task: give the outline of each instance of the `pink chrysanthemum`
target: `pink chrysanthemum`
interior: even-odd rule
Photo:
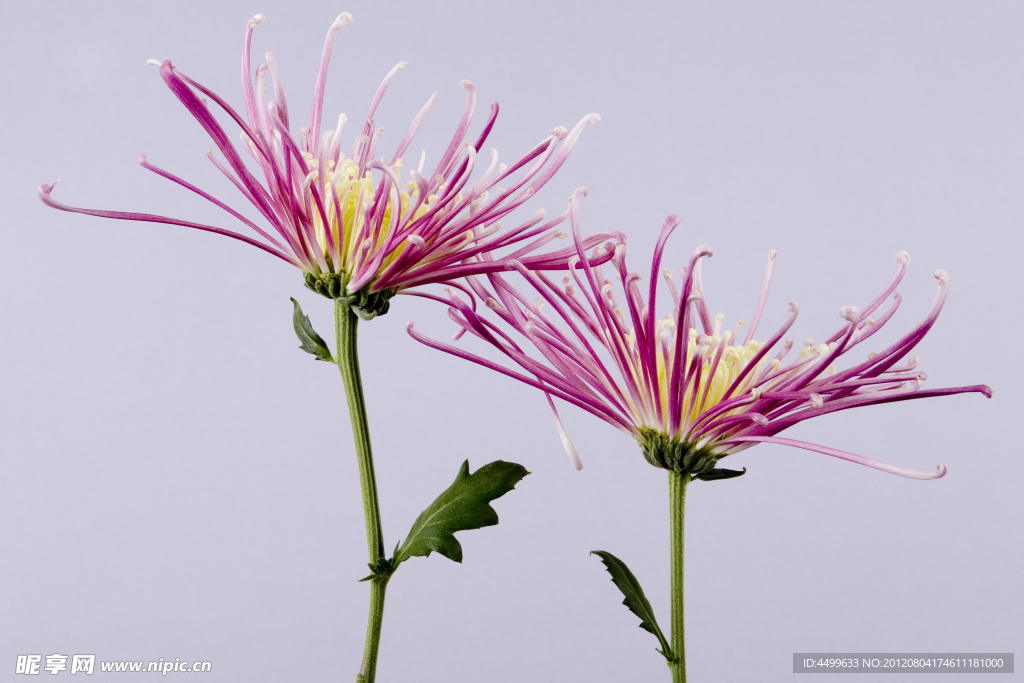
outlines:
[[[585,126],[600,119],[594,114],[584,117],[570,132],[560,126],[511,165],[499,164],[495,149],[481,178],[470,184],[479,153],[499,114],[497,103],[492,104],[489,118],[475,143],[464,142],[476,105],[476,90],[468,80],[460,83],[468,92],[467,105],[452,140],[431,172],[425,172],[426,151],[409,173],[411,180],[403,184],[404,156],[436,98],[436,92],[421,109],[389,159],[375,156],[383,129],[374,126],[376,108],[402,61],[387,75],[376,94],[347,158],[342,150],[343,114],[335,129],[320,133],[323,99],[334,35],[352,21],[351,14],[341,13],[329,29],[312,98],[310,122],[295,141],[292,136],[287,104],[272,52],[257,70],[254,83],[249,56],[252,30],[265,19],[260,14],[247,21],[242,58],[244,118],[218,96],[165,61],[151,60],[170,89],[212,138],[224,161],[208,151],[209,158],[271,226],[266,230],[196,186],[140,158],[140,165],[200,195],[248,226],[256,236],[164,216],[77,208],[53,200],[52,185],[40,185],[39,197],[52,208],[104,217],[174,224],[222,234],[249,243],[303,270],[308,287],[332,298],[363,295],[357,306],[371,315],[387,310],[387,299],[400,289],[471,275],[503,270],[512,259],[528,268],[563,269],[574,248],[534,256],[535,251],[566,232],[555,229],[567,212],[545,223],[543,209],[518,226],[502,231],[500,221],[547,183],[565,161]],[[213,115],[204,96],[217,105],[241,128],[240,144],[265,178],[261,183]],[[275,97],[268,102],[264,94],[269,73]],[[499,258],[493,252],[514,245],[516,250]],[[587,240],[590,247],[606,239],[597,235]]]
[[[776,255],[771,251],[764,284],[748,331],[741,320],[732,330],[722,330],[723,316],[710,316],[701,281],[701,259],[712,255],[710,247],[700,246],[682,271],[682,289],[676,289],[670,270],[663,272],[674,302],[673,313],[659,319],[655,313],[659,269],[665,243],[681,218],[672,215],[665,221],[655,250],[645,304],[637,273],[626,270],[625,243],[598,248],[615,250],[611,262],[625,302],[619,303],[613,295],[614,284],[599,266],[587,262],[578,222],[579,189],[571,199],[571,223],[578,251],[560,285],[544,274],[510,262],[541,296],[534,300],[514,289],[501,274],[488,274],[491,290],[478,278],[469,278],[473,291],[498,317],[500,324],[490,321],[450,290],[450,315],[464,330],[489,343],[523,369],[526,374],[417,333],[409,322],[409,334],[425,344],[498,371],[544,391],[549,399],[557,397],[596,415],[637,439],[651,464],[704,479],[727,478],[741,473],[716,469],[718,459],[764,442],[808,449],[906,477],[925,479],[942,477],[947,469],[940,463],[935,473],[919,472],[832,448],[778,436],[787,428],[814,417],[862,406],[970,392],[992,393],[987,385],[921,390],[925,376],[910,353],[932,327],[945,301],[950,280],[944,271],[935,272],[939,290],[925,318],[895,343],[840,371],[835,364],[863,344],[888,322],[902,301],[896,289],[907,270],[909,255],[899,252],[897,274],[884,290],[862,309],[847,305],[838,311],[846,323],[820,344],[810,341],[789,361],[794,340],[784,338],[796,319],[799,307],[790,301],[788,321],[764,343],[753,340],[767,297]],[[554,411],[561,438],[577,470],[583,466]],[[544,361],[529,355],[508,332],[517,333],[534,347]]]

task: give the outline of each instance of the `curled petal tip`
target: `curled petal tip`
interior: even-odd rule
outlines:
[[[475,90],[475,86],[469,79],[465,79],[459,82],[459,87],[464,88],[471,90]]]
[[[557,126],[550,130],[550,134],[555,137],[560,139],[565,137],[568,133],[568,129],[563,126]]]
[[[164,61],[155,58],[151,58],[146,60],[146,65],[160,67]]]
[[[945,270],[939,269],[933,273],[934,278],[939,281],[940,285],[948,285],[949,281],[949,274]]]
[[[943,463],[939,463],[937,467],[936,474],[934,477],[935,479],[944,477],[947,473],[947,467]]]
[[[261,24],[266,20],[266,16],[261,13],[257,13],[250,18],[249,22],[249,26],[252,27]]]
[[[699,246],[695,251],[694,255],[698,257],[706,256],[707,257],[713,257],[713,252],[712,248],[708,245],[704,244]]]
[[[583,120],[589,123],[595,123],[601,121],[601,116],[596,113],[592,113],[585,116]]]
[[[339,29],[338,30],[346,28],[348,24],[354,21],[353,15],[348,12],[341,12],[336,18],[331,28]]]
[[[572,199],[577,199],[580,197],[584,197],[588,195],[588,191],[586,187],[582,187],[582,186],[573,191]]]
[[[789,301],[786,307],[788,312],[794,313],[798,312],[799,308],[798,304],[794,301]]]
[[[145,165],[147,162],[147,156],[144,154],[139,154],[137,158],[138,163]]]
[[[414,321],[410,320],[409,322],[408,320],[405,326],[407,331],[412,330],[414,327]]]
[[[777,255],[777,250],[772,248],[769,252],[769,258],[773,260],[776,259]]]
[[[980,392],[984,394],[988,398],[992,398],[994,394],[994,390],[986,385],[981,385]]]
[[[854,306],[844,306],[839,309],[839,316],[852,323],[857,323],[860,319],[860,311],[858,307]]]
[[[894,257],[895,260],[899,262],[909,263],[910,257],[909,253],[904,250],[900,250]]]

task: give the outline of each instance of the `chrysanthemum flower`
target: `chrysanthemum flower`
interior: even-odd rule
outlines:
[[[249,243],[303,270],[307,286],[331,298],[352,298],[353,306],[368,317],[386,312],[389,298],[400,289],[501,270],[513,259],[527,268],[564,269],[566,260],[576,252],[572,247],[541,255],[533,252],[566,232],[555,229],[568,213],[545,222],[543,209],[521,224],[503,231],[500,221],[547,183],[565,161],[586,125],[600,119],[594,113],[583,118],[570,132],[560,126],[510,165],[500,164],[495,149],[481,177],[470,183],[478,164],[478,155],[494,125],[499,106],[495,102],[477,140],[464,143],[476,105],[476,88],[467,80],[460,85],[468,91],[467,106],[451,141],[432,170],[427,171],[425,150],[414,167],[404,161],[412,140],[436,99],[436,92],[417,115],[389,158],[376,156],[384,129],[375,127],[374,116],[387,87],[404,62],[395,66],[380,85],[347,157],[342,148],[343,113],[334,129],[321,133],[323,97],[335,34],[353,20],[350,14],[342,13],[329,28],[315,85],[309,124],[293,139],[288,106],[272,52],[252,76],[249,53],[253,28],[265,19],[260,14],[247,21],[242,57],[243,117],[215,93],[182,73],[169,61],[150,60],[173,93],[211,136],[222,159],[209,150],[210,160],[258,211],[270,228],[264,229],[220,200],[140,156],[139,164],[212,202],[253,231],[254,235],[164,216],[70,207],[51,198],[53,185],[40,185],[39,197],[52,208],[102,217],[173,224],[221,234]],[[259,169],[254,173],[210,109],[211,100],[241,129],[240,146]],[[268,102],[265,95],[268,74],[275,97]],[[493,255],[498,250],[517,247],[505,256]],[[592,247],[606,238],[596,236],[587,241]],[[403,182],[402,173],[407,169],[410,180]]]
[[[949,276],[937,270],[938,292],[924,320],[881,352],[868,352],[842,370],[836,365],[852,356],[893,317],[902,299],[896,290],[910,262],[907,252],[897,254],[897,273],[890,283],[862,309],[847,305],[838,310],[845,324],[819,343],[808,339],[795,354],[793,340],[785,337],[797,318],[798,306],[790,301],[788,320],[764,342],[754,339],[770,286],[776,253],[771,251],[764,282],[749,329],[740,321],[731,329],[722,329],[724,315],[711,317],[701,280],[701,259],[712,256],[711,248],[702,245],[693,254],[677,288],[670,270],[663,272],[674,303],[670,313],[659,319],[655,310],[660,264],[666,241],[681,219],[675,215],[666,219],[655,249],[645,303],[638,274],[627,270],[624,243],[599,248],[613,250],[614,283],[599,265],[588,264],[579,230],[577,190],[571,201],[571,223],[578,251],[561,283],[512,261],[509,265],[527,280],[541,297],[531,301],[499,274],[488,274],[491,290],[478,278],[469,278],[474,292],[501,321],[494,323],[450,290],[450,315],[460,328],[489,343],[524,370],[525,374],[459,348],[427,338],[408,325],[410,335],[425,344],[498,371],[544,391],[555,411],[551,396],[572,403],[635,437],[651,465],[705,479],[725,478],[741,473],[715,469],[719,459],[761,443],[775,443],[807,449],[910,478],[927,479],[942,477],[947,469],[940,463],[934,473],[916,471],[828,447],[778,436],[785,430],[807,419],[863,406],[971,392],[992,393],[986,385],[922,390],[925,376],[911,352],[933,326],[948,292]],[[555,412],[559,432],[576,469],[583,467]],[[512,333],[526,340],[539,353],[528,354]],[[621,303],[612,290],[622,287]]]

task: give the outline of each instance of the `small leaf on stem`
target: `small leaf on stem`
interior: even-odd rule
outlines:
[[[632,612],[641,619],[640,627],[656,636],[661,644],[661,654],[671,661],[672,657],[669,645],[656,620],[652,606],[647,599],[639,582],[629,569],[626,564],[610,553],[598,550],[590,553],[598,556],[606,567],[614,583],[625,597],[623,604]]]
[[[456,562],[462,562],[462,546],[453,534],[459,531],[475,529],[498,524],[498,515],[489,503],[513,489],[517,483],[529,473],[523,466],[499,460],[486,465],[470,475],[468,459],[463,464],[453,484],[420,514],[392,561],[394,568],[403,561],[415,556],[428,556],[433,550]]]
[[[299,304],[295,299],[290,298],[294,305],[293,322],[294,329],[301,343],[300,349],[314,356],[319,361],[335,362],[326,343],[314,330],[308,317],[303,312]]]
[[[695,475],[695,478],[705,481],[709,481],[727,479],[738,477],[746,473],[746,467],[741,471],[725,469],[713,469],[704,473]]]

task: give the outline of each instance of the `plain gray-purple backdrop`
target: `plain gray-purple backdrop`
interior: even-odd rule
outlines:
[[[625,231],[632,268],[645,271],[663,217],[682,214],[664,263],[677,267],[703,242],[716,248],[703,270],[712,312],[750,320],[770,248],[780,253],[762,330],[781,324],[790,298],[802,305],[793,337],[823,339],[841,324],[839,306],[864,304],[891,279],[900,248],[912,254],[902,307],[875,349],[921,319],[935,293],[938,267],[951,273],[951,292],[937,325],[917,350],[929,387],[989,383],[996,397],[971,395],[863,409],[808,422],[786,434],[920,469],[949,466],[941,481],[912,481],[809,452],[764,444],[737,457],[745,478],[694,485],[687,498],[687,658],[693,681],[789,681],[793,652],[1024,652],[1021,420],[1021,266],[1024,201],[1024,6],[1016,2],[472,2],[253,2],[6,2],[3,26],[0,294],[0,681],[13,680],[17,654],[96,654],[99,660],[210,660],[206,681],[352,680],[359,664],[367,599],[363,522],[349,423],[338,373],[297,349],[288,297],[297,297],[323,334],[330,331],[330,304],[303,288],[298,270],[239,242],[178,227],[110,221],[49,210],[36,199],[36,186],[62,178],[54,197],[73,205],[161,213],[234,228],[231,217],[135,164],[137,154],[244,207],[245,203],[204,157],[210,141],[145,61],[166,58],[240,108],[239,62],[245,21],[259,11],[268,17],[253,37],[254,64],[275,51],[295,123],[307,118],[325,33],[339,11],[351,11],[356,21],[338,36],[328,80],[323,128],[347,112],[346,150],[379,82],[395,62],[407,60],[380,106],[381,150],[390,150],[434,90],[439,98],[412,150],[436,164],[465,105],[460,79],[472,79],[481,95],[474,137],[494,99],[502,109],[488,145],[512,160],[554,128],[600,112],[557,177],[527,207],[560,212],[573,188],[584,185],[583,229]],[[389,584],[379,681],[665,681],[665,664],[590,550],[608,550],[628,562],[668,627],[667,485],[628,437],[567,405],[561,411],[586,467],[579,474],[569,466],[542,394],[503,377],[416,344],[404,332],[406,320],[442,339],[453,332],[443,309],[407,296],[359,332],[387,542],[394,545],[468,457],[473,469],[498,458],[522,463],[533,473],[497,503],[500,526],[462,533],[463,565],[435,555],[406,563]]]

